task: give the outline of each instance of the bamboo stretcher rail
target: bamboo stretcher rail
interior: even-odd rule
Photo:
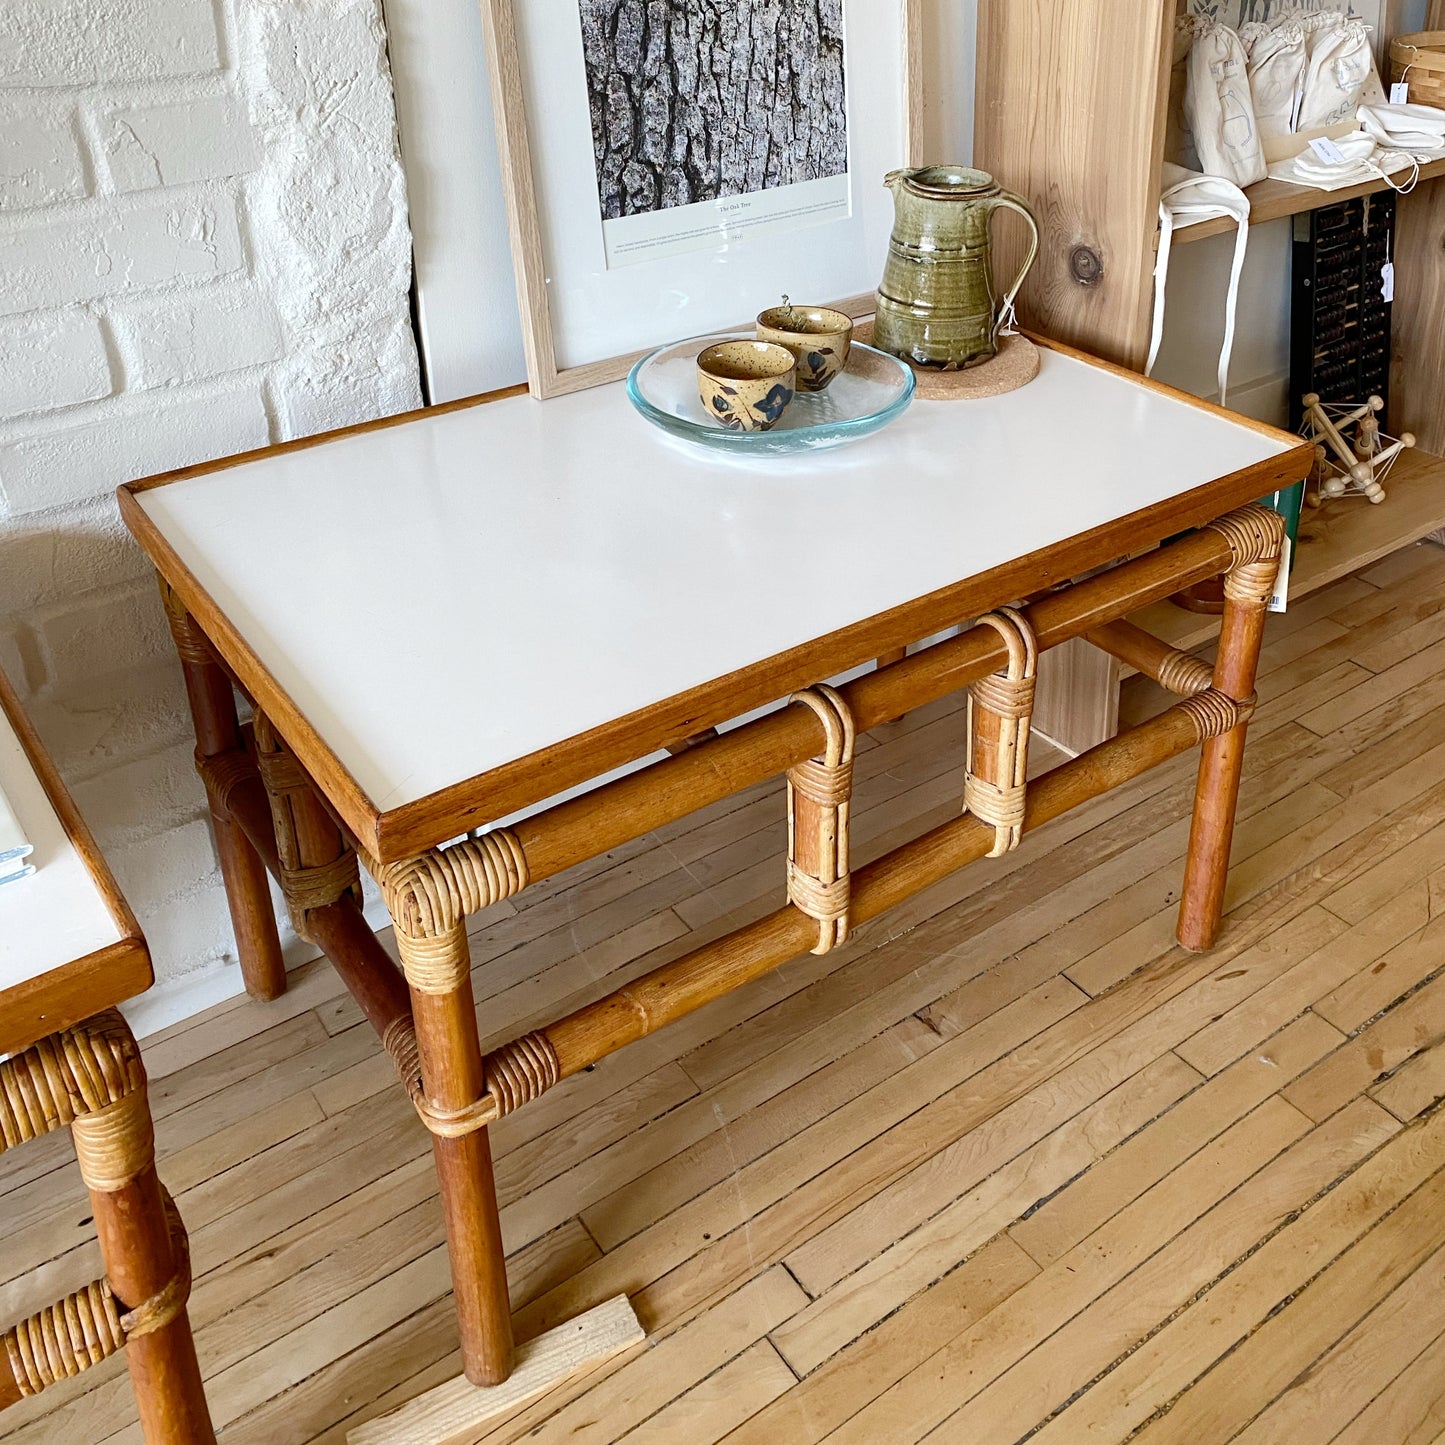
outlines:
[[[1192,695],[1206,690],[1211,686],[1212,670],[1208,663],[1190,653],[1177,649],[1124,618],[1087,631],[1085,635],[1088,642],[1162,685],[1168,690],[1181,695]]]
[[[452,1114],[430,1115],[419,1081],[414,1013],[418,996],[367,927],[355,899],[348,895],[305,912],[306,930],[332,962],[384,1042],[433,1134],[461,1138],[611,1051],[802,952],[818,921],[793,905],[661,969],[625,990],[506,1046],[481,1062],[485,1085]],[[827,732],[817,710],[799,703],[711,739],[467,846],[488,854],[491,871],[522,871],[499,885],[509,893],[802,762],[824,748]],[[1227,538],[1206,529],[1098,576],[1040,598],[1019,613],[1042,649],[1093,633],[1107,650],[1127,651],[1133,664],[1188,676],[1187,657],[1115,618],[1227,567],[1233,555]],[[996,628],[981,625],[853,680],[834,693],[860,732],[992,675],[1010,655]],[[1206,735],[1189,715],[1176,709],[1049,774],[1029,789],[1025,826],[1033,826],[1197,743]],[[916,858],[950,859],[899,898],[990,852],[998,837],[991,825],[967,815],[853,874],[852,922],[860,922],[890,905],[869,903],[891,877],[907,875]],[[249,750],[199,760],[217,804],[239,828],[272,874],[283,880],[288,869],[278,846],[273,804]],[[462,885],[462,914],[478,904],[465,890],[489,880],[466,876],[461,851],[447,849],[422,862],[455,862],[457,875],[440,880],[448,892]],[[1136,761],[1157,737],[1166,739],[1162,749]]]
[[[355,899],[346,895],[336,902],[309,910],[308,927],[316,946],[322,949],[380,1037],[386,1037],[388,1030],[411,1014],[408,990],[400,971],[373,932]],[[252,768],[249,774],[239,767],[224,800],[230,816],[241,829],[270,872],[279,882],[281,869],[269,802],[258,772]]]
[[[817,938],[817,921],[790,905],[685,955],[489,1056],[488,1065],[529,1041],[543,1040],[555,1057],[558,1079],[570,1076],[806,951]],[[1024,828],[1033,828],[1191,749],[1238,714],[1220,694],[1177,705],[1144,724],[1079,756],[1030,784]],[[856,926],[988,854],[995,841],[995,827],[964,814],[856,870],[852,876],[851,919]],[[471,1115],[471,1122],[491,1122],[504,1111],[489,1094]]]
[[[811,710],[795,704],[520,821],[511,828],[527,860],[530,881],[534,883],[785,770],[821,751],[825,741],[823,726]],[[1060,592],[1048,594],[1022,610],[1042,649],[1049,649],[1227,568],[1232,558],[1230,545],[1218,532],[1206,529]],[[996,631],[975,627],[838,687],[860,733],[955,692],[1001,667],[1009,655]]]

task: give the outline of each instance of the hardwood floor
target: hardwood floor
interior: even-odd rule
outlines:
[[[1171,946],[1194,763],[1193,754],[1036,832],[1015,856],[975,864],[823,958],[806,957],[567,1082],[493,1131],[519,1334],[524,1339],[622,1290],[633,1296],[648,1344],[489,1428],[485,1441],[780,1445],[796,1442],[1145,1442],[1149,1445],[1425,1445],[1445,1438],[1445,1023],[1445,551],[1419,546],[1334,585],[1271,623],[1235,850],[1227,931],[1209,956]],[[162,1170],[193,1232],[196,1343],[224,1445],[340,1445],[348,1429],[460,1371],[428,1145],[370,1032],[327,968],[308,966],[275,1005],[230,1005],[148,1042]],[[502,905],[475,921],[476,984],[484,1037],[497,1041],[776,905],[782,883],[782,792],[773,784],[716,806]],[[0,1160],[0,1319],[95,1274],[99,1260],[67,1143],[53,1138]],[[963,717],[953,700],[877,731],[860,751],[857,823],[864,858],[957,810]],[[114,1360],[0,1416],[9,1445],[127,1445],[140,1440],[122,1364]],[[1162,705],[1156,688],[1134,678],[1124,708],[1133,722]]]

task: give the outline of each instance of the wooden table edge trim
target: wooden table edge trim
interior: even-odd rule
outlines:
[[[126,938],[6,989],[4,1018],[0,1020],[0,1055],[18,1053],[43,1038],[81,1023],[107,1008],[144,993],[155,981],[149,951],[142,938]]]
[[[354,837],[377,863],[407,859],[460,833],[602,775],[679,740],[971,617],[1035,569],[1038,550],[721,677],[390,810],[378,807],[242,637],[144,511],[135,495],[146,484],[129,484],[117,490],[124,521],[248,693],[275,722],[311,776],[319,782]],[[1280,454],[1055,544],[1065,564],[1052,580],[1060,583],[1179,532],[1205,525],[1222,514],[1303,478],[1313,460],[1313,448],[1292,435],[1263,427],[1267,436],[1293,444]],[[534,782],[545,758],[548,784],[541,793]],[[1110,367],[1138,382],[1135,374]]]

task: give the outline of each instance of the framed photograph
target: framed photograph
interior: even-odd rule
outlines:
[[[544,0],[482,0],[500,153],[531,391],[544,398],[618,379],[646,351],[677,339],[743,325],[787,293],[795,303],[831,305],[857,315],[870,311],[892,227],[892,197],[882,182],[890,170],[917,162],[921,99],[919,41],[921,0]]]

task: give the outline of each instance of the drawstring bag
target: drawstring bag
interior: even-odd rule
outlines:
[[[1346,21],[1337,18],[1335,23],[1321,26],[1309,35],[1308,55],[1298,122],[1299,130],[1311,130],[1330,126],[1354,117],[1374,68],[1367,27],[1359,21]]]
[[[1240,38],[1246,49],[1249,81],[1256,122],[1262,139],[1293,134],[1302,98],[1307,60],[1306,32],[1297,22],[1287,21],[1273,27],[1256,22],[1241,29]]]
[[[1383,147],[1435,156],[1445,149],[1445,113],[1433,107],[1411,104],[1361,105],[1357,117],[1367,133]]]
[[[1165,314],[1167,282],[1174,227],[1215,218],[1231,218],[1237,222],[1237,237],[1226,302],[1224,337],[1217,372],[1219,405],[1227,405],[1229,368],[1234,340],[1239,286],[1247,250],[1250,203],[1239,186],[1222,178],[1197,174],[1166,162],[1163,168],[1164,188],[1160,205],[1160,235],[1155,272],[1153,331],[1145,374],[1151,376],[1162,344]]]
[[[1245,54],[1237,33],[1225,26],[1212,22],[1199,28],[1188,60],[1185,99],[1185,114],[1203,171],[1243,187],[1261,179],[1267,174],[1254,113]]]
[[[1196,26],[1194,16],[1177,16],[1175,23],[1169,104],[1167,116],[1165,159],[1192,169],[1198,169],[1198,157],[1184,112],[1188,62]]]
[[[1403,194],[1413,189],[1419,174],[1419,164],[1407,151],[1395,148],[1381,148],[1374,136],[1361,129],[1333,142],[1341,158],[1338,162],[1327,161],[1309,149],[1292,158],[1272,165],[1268,171],[1272,178],[1325,191],[1332,191],[1382,180]],[[1413,175],[1398,183],[1394,176],[1405,170],[1413,170]]]

